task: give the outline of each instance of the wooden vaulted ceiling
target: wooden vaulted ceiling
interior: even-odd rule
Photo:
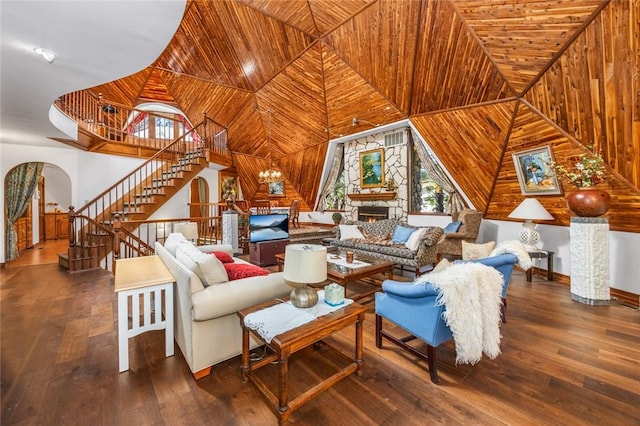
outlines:
[[[132,106],[154,100],[174,104],[194,123],[201,121],[203,113],[228,129],[228,141],[246,198],[266,198],[266,188],[257,182],[256,172],[273,161],[286,177],[287,199],[302,198],[308,208],[313,208],[329,140],[372,128],[371,123],[388,123],[409,118],[475,206],[489,218],[504,219],[522,199],[511,154],[522,150],[549,145],[558,163],[589,148],[602,152],[609,166],[605,186],[614,198],[609,220],[613,229],[640,233],[640,0],[503,0],[499,2],[484,0],[213,0],[188,2],[181,26],[161,56],[146,69],[128,77],[90,89],[104,94],[106,99]],[[556,219],[554,223],[567,225],[570,216],[562,196],[538,197]],[[354,117],[360,118],[359,125],[351,125]]]

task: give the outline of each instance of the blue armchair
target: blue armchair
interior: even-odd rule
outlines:
[[[432,383],[439,383],[436,367],[436,347],[452,338],[452,334],[442,317],[445,306],[437,306],[438,289],[428,282],[419,284],[386,280],[382,284],[382,291],[375,294],[375,321],[376,347],[381,348],[383,337],[427,362]],[[515,255],[505,254],[488,258],[478,259],[473,261],[493,267],[502,273],[504,278],[502,295],[503,301],[503,308],[512,272],[517,259]],[[410,334],[405,337],[396,337],[383,330],[383,318],[391,322]],[[417,338],[427,343],[427,354],[406,343]],[[504,323],[504,310],[500,314]]]

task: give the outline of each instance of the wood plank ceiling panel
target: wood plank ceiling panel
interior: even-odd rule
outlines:
[[[126,77],[87,89],[96,96],[103,93],[103,99],[109,102],[117,103],[133,107],[137,104],[137,98],[143,87],[146,83],[152,71],[150,67]]]
[[[411,118],[412,122],[444,166],[454,177],[461,189],[469,198],[477,210],[484,211],[488,205],[495,176],[500,167],[501,153],[505,144],[515,105],[515,100],[494,104],[448,111]]]
[[[321,47],[316,44],[274,78],[255,94],[260,111],[271,111],[270,115],[265,113],[261,115],[267,134],[270,130],[272,146],[271,155],[276,160],[283,156],[296,152],[302,151],[309,146],[314,146],[320,143],[327,143],[325,100]],[[269,130],[269,118],[272,122]]]
[[[251,100],[246,103],[228,127],[228,148],[234,152],[251,156],[266,158],[269,152],[266,134],[266,128],[263,123],[261,114],[257,112],[255,108],[257,104],[254,96]]]
[[[327,117],[329,125],[329,139],[337,138],[342,136],[359,132],[372,128],[377,124],[389,123],[406,118],[406,116],[332,51],[327,46],[323,46],[323,58],[325,77],[325,86],[327,101]],[[357,117],[360,121],[357,125],[353,125],[352,120]]]
[[[515,96],[508,86],[506,81],[448,2],[443,1],[423,2],[422,21],[419,26],[424,30],[418,42],[413,82],[411,115],[481,103]]]
[[[297,29],[265,15],[249,7],[230,1],[208,3],[215,14],[216,18],[211,24],[224,28],[225,36],[253,90],[257,90],[284,68],[305,50],[314,41],[313,37]]]
[[[543,116],[525,104],[521,104],[517,112],[502,166],[497,176],[497,181],[487,217],[504,219],[525,197],[521,194],[511,154],[530,149],[549,146],[555,161],[560,164],[572,164],[577,156],[588,151],[580,144],[575,141],[561,129],[552,124]],[[607,216],[612,230],[631,232],[637,232],[637,223],[640,223],[640,211],[637,207],[640,202],[640,194],[630,190],[630,186],[610,169],[605,173],[606,180],[597,186],[611,194],[611,206]],[[543,223],[569,226],[571,214],[567,208],[564,195],[537,196],[537,198],[554,217],[554,221],[544,221]],[[576,190],[569,184],[561,182],[564,194]]]
[[[175,104],[176,100],[169,91],[159,70],[153,69],[150,74],[146,82],[138,96],[137,103],[146,101],[166,103],[169,104]]]
[[[256,195],[264,184],[260,184],[258,181],[258,175],[259,171],[263,170],[269,166],[269,161],[263,158],[258,158],[251,156],[244,155],[239,153],[234,153],[232,156],[232,160],[239,177],[239,183],[241,186],[244,198],[248,200],[252,200],[256,198]],[[267,191],[263,187],[262,192]]]
[[[315,24],[313,16],[308,2],[294,1],[255,0],[237,0],[237,2],[260,11],[265,14],[281,21],[310,35],[318,36],[319,34]]]
[[[320,34],[324,34],[340,25],[371,3],[374,3],[380,0],[307,0],[313,15],[313,17]]]
[[[189,3],[182,21],[172,40],[154,65],[181,74],[185,74],[205,80],[247,90],[251,88],[249,80],[245,74],[227,34],[227,29],[221,24],[216,12],[216,5],[223,2],[193,2]]]
[[[499,2],[488,2],[484,0],[456,0],[453,4],[468,25],[475,33],[509,82],[518,92],[522,92],[536,77],[551,60],[561,47],[565,45],[601,4],[604,0],[507,0]]]
[[[413,67],[417,34],[417,25],[420,8],[420,2],[409,0],[380,0],[325,37],[326,43],[334,49],[337,55],[383,95],[407,115],[409,110]]]
[[[253,97],[250,92],[179,74],[172,73],[167,71],[162,71],[162,77],[169,91],[174,94],[176,101],[189,119],[194,124],[203,120],[203,112],[206,112],[208,117],[217,123],[227,127]]]
[[[636,1],[632,12],[630,2],[612,2],[586,29],[531,89],[524,98],[585,146],[592,146],[602,153],[608,164],[636,188],[640,188],[640,48],[638,44],[640,37],[638,18],[640,14],[640,2]],[[609,44],[603,44],[601,40],[610,40]]]
[[[323,168],[328,144],[321,143],[296,153],[282,158],[278,162],[278,167],[283,173],[287,177],[287,181],[296,189],[297,197],[292,197],[287,193],[286,195],[288,199],[301,198],[308,208],[313,208],[319,189],[321,174],[317,172]]]

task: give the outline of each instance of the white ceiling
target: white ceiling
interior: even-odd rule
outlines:
[[[58,142],[50,141],[46,137],[66,137],[49,122],[49,110],[54,100],[62,94],[90,87],[130,75],[150,65],[162,52],[173,36],[184,14],[186,0],[143,1],[75,0],[0,0],[0,143],[66,146]],[[38,46],[55,52],[58,58],[51,65],[33,51]]]

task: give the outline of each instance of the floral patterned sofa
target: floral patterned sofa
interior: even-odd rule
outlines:
[[[443,229],[439,227],[418,227],[393,219],[383,219],[375,222],[347,221],[343,225],[356,225],[364,238],[353,238],[341,239],[340,226],[333,227],[335,238],[331,240],[331,244],[342,250],[350,250],[356,254],[365,255],[392,261],[401,267],[408,267],[414,270],[417,276],[421,273],[421,268],[435,264],[437,255],[436,250],[437,243],[443,233]],[[415,249],[411,249],[404,243],[396,243],[391,240],[397,226],[418,230],[425,229]]]

